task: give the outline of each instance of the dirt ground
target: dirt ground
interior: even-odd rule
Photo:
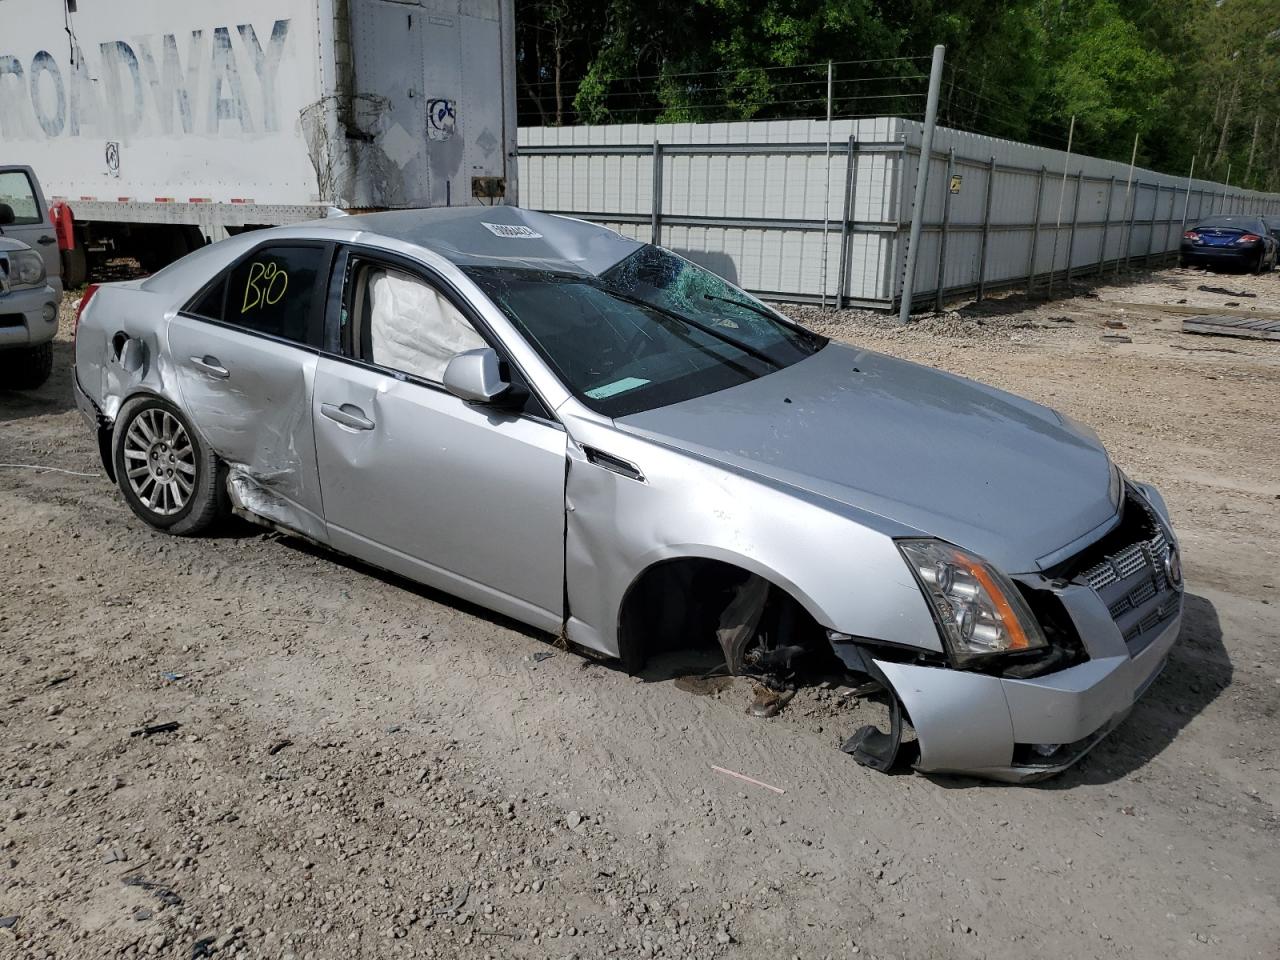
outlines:
[[[399,957],[922,958],[1280,958],[1280,628],[1277,560],[1280,541],[1280,343],[1184,335],[1167,303],[1280,310],[1280,277],[1219,277],[1170,268],[1045,304],[999,299],[897,329],[884,317],[796,310],[795,315],[849,341],[974,377],[1047,403],[1096,427],[1125,471],[1163,488],[1183,543],[1188,589],[1185,626],[1168,668],[1123,726],[1070,773],[1030,788],[869,772],[837,750],[866,706],[844,706],[832,690],[805,690],[774,720],[750,718],[745,681],[696,695],[670,679],[638,678],[551,646],[549,639],[447,597],[244,524],[204,541],[165,537],[141,525],[100,471],[92,438],[70,403],[69,299],[52,381],[33,394],[0,393],[0,536],[7,568],[0,613],[0,952],[5,957]],[[778,786],[778,793],[719,773],[714,764]],[[134,736],[130,732],[173,721],[178,729]],[[1199,292],[1201,283],[1255,295]]]

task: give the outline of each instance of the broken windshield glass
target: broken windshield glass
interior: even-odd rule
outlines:
[[[750,381],[797,362],[826,345],[826,339],[796,326],[709,271],[653,245],[643,247],[599,277],[541,269],[472,267],[467,272],[551,365],[568,388],[588,406],[608,416],[619,417],[710,393]]]

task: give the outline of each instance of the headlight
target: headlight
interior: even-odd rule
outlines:
[[[1012,582],[979,557],[939,540],[899,540],[898,546],[906,561],[915,573],[939,623],[954,666],[963,666],[977,659],[1005,653],[1028,651],[1046,647],[1047,641],[1022,597]]]
[[[32,287],[42,285],[46,278],[46,272],[42,255],[29,249],[9,253],[10,273],[10,283],[12,288]]]

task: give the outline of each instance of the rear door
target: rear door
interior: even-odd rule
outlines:
[[[0,224],[0,234],[25,243],[42,254],[48,276],[53,279],[60,276],[60,258],[54,231],[40,186],[32,169],[27,166],[0,166],[0,204],[8,205],[13,215],[13,223]]]
[[[372,252],[354,252],[346,269],[342,301],[331,304],[331,327],[343,329],[336,356],[322,356],[316,372],[314,409],[316,444],[330,542],[338,549],[552,632],[563,623],[564,490],[566,466],[566,433],[532,394],[518,410],[467,403],[440,385],[444,367],[456,352],[496,343],[480,331],[478,318],[451,288],[411,263]]]
[[[311,410],[312,391],[323,322],[324,289],[329,273],[333,250],[327,243],[285,241],[260,246],[221,274],[176,315],[168,327],[168,346],[186,413],[210,447],[228,464],[230,485],[236,503],[254,513],[319,540],[325,540]]]

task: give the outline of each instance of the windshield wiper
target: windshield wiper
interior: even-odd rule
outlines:
[[[605,286],[598,287],[609,295],[624,302],[652,310],[680,323],[698,330],[722,342],[730,345],[746,353],[756,359],[776,369],[781,369],[784,365],[761,350],[727,335],[710,326],[703,324],[663,307]]]
[[[785,327],[803,337],[815,351],[821,344],[825,344],[826,338],[803,327],[787,322],[784,318],[765,307],[750,302],[703,292],[703,299],[721,302],[746,309],[772,322]]]

